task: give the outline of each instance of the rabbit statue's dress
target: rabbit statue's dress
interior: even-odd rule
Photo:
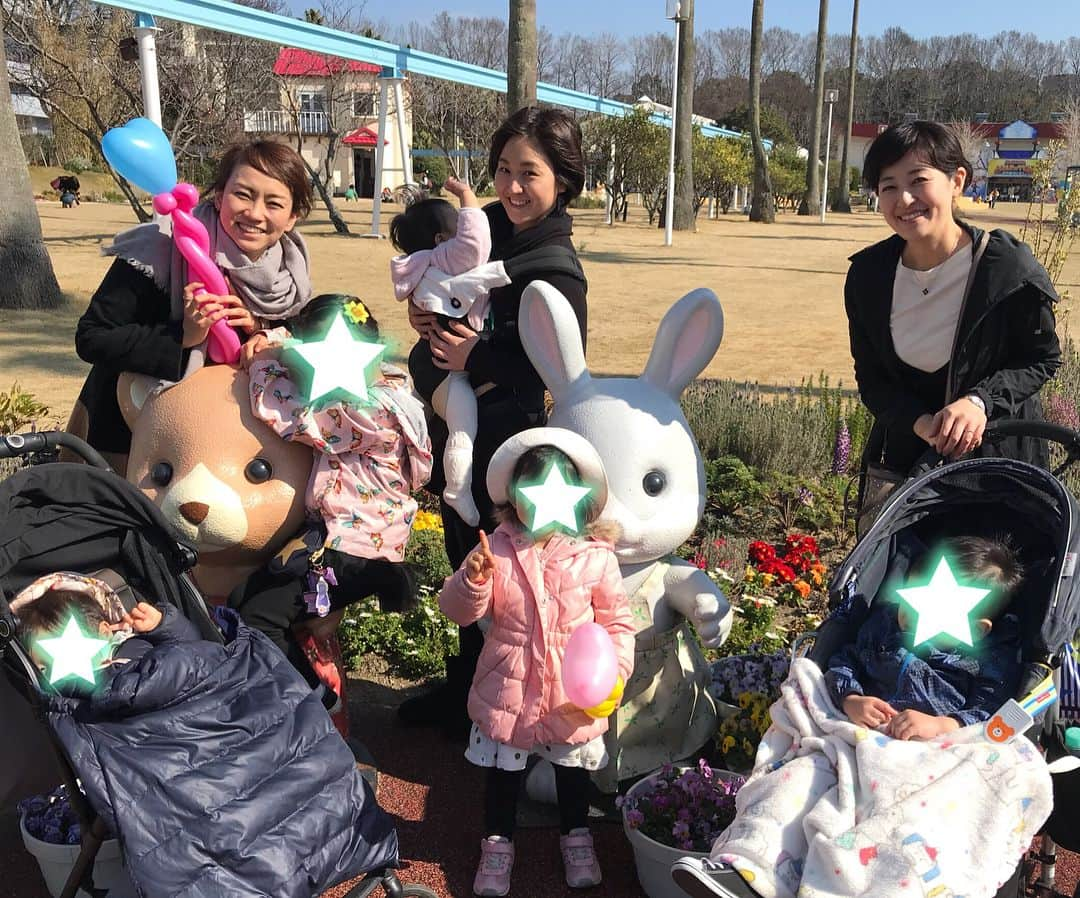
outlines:
[[[710,691],[710,668],[689,623],[684,619],[675,628],[657,632],[652,625],[652,608],[665,594],[664,578],[671,566],[667,560],[659,560],[644,572],[644,577],[635,589],[632,576],[625,579],[631,609],[638,631],[635,642],[634,671],[625,689],[621,705],[609,720],[609,728],[605,738],[610,761],[606,767],[594,774],[594,780],[603,792],[617,792],[618,782],[650,773],[663,765],[689,758],[716,733],[717,713]]]

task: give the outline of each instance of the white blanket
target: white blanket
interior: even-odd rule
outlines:
[[[809,660],[797,658],[771,712],[773,724],[759,746],[754,773],[737,795],[737,819],[714,843],[712,858],[735,866],[763,898],[823,898],[829,896],[888,898],[978,898],[992,895],[1007,880],[1052,808],[1051,778],[1042,757],[1026,738],[997,746],[984,739],[984,725],[970,726],[930,741],[900,741],[852,724],[831,702],[821,671]]]

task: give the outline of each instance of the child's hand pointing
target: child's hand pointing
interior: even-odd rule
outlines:
[[[472,552],[466,560],[466,576],[469,581],[475,584],[480,584],[486,582],[494,571],[495,565],[486,534],[483,530],[479,530],[480,549]]]

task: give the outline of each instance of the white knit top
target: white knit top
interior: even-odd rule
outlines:
[[[924,271],[907,268],[901,259],[898,263],[894,280],[890,327],[895,350],[900,359],[915,368],[928,373],[938,371],[949,362],[963,302],[964,293],[972,262],[971,248],[965,247],[934,268]]]

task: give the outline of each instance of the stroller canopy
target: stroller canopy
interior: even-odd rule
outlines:
[[[220,642],[221,636],[208,617],[200,595],[182,588],[179,575],[194,565],[197,557],[193,546],[176,538],[159,509],[134,486],[113,473],[81,464],[57,463],[19,470],[0,484],[0,587],[5,603],[39,576],[63,569],[87,573],[106,568],[114,569],[146,600],[171,603],[196,625],[204,638]]]

